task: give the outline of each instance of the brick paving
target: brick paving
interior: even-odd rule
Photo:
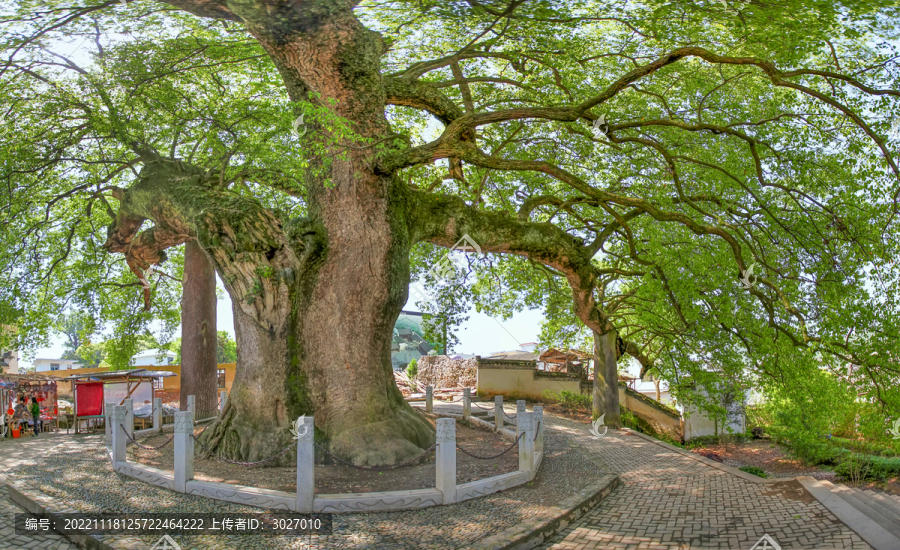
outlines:
[[[619,474],[622,485],[579,520],[540,547],[544,549],[573,550],[623,549],[632,550],[687,550],[691,549],[750,550],[765,533],[785,549],[866,549],[870,547],[794,482],[782,483],[754,483],[634,435],[612,430],[600,440],[593,440],[588,431],[589,425],[545,413],[548,430],[568,439],[579,451],[588,450],[595,459],[598,478],[604,471]],[[0,548],[68,549],[76,547],[58,535],[14,536],[12,514],[23,511],[10,501],[3,490],[0,494]],[[0,441],[0,482],[11,467],[27,468],[33,457],[66,440],[45,434],[40,437]],[[436,403],[435,410],[459,413],[462,406]],[[509,405],[506,410],[513,415],[514,407]],[[454,547],[441,545],[434,548]]]
[[[622,485],[581,519],[551,539],[540,548],[558,550],[624,549],[633,550],[678,550],[695,549],[750,550],[766,533],[784,549],[869,549],[870,546],[800,487],[798,482],[754,483],[626,432],[610,430],[605,437],[595,441],[588,432],[589,425],[545,413],[548,428],[567,432],[593,451],[609,470],[619,475]]]
[[[65,444],[68,436],[45,433],[35,437],[27,436],[16,439],[8,438],[0,439],[0,534],[0,549],[73,550],[79,548],[64,537],[56,534],[36,535],[16,535],[14,528],[14,514],[26,512],[9,499],[5,487],[6,473],[16,467],[27,467],[35,456],[48,451],[56,445]]]

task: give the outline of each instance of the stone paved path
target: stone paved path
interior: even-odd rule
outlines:
[[[545,413],[547,428],[568,436],[583,449],[590,449],[605,467],[603,471],[619,474],[621,485],[583,517],[538,548],[548,550],[597,550],[604,549],[651,550],[690,550],[694,549],[749,550],[767,533],[783,550],[871,549],[869,545],[812,497],[798,482],[753,483],[628,432],[609,430],[605,437],[596,440],[591,437],[588,424]],[[461,405],[435,402],[435,411],[461,413]],[[505,411],[515,413],[515,404],[505,403]]]
[[[610,471],[619,474],[622,485],[581,519],[540,547],[561,550],[625,549],[632,550],[662,550],[707,549],[750,550],[766,533],[784,549],[870,549],[869,545],[808,494],[798,482],[754,483],[634,435],[612,430],[603,438],[595,441],[588,432],[589,425],[546,414],[548,428],[569,432],[597,454]]]
[[[62,536],[57,534],[37,535],[16,535],[14,528],[14,513],[24,513],[24,510],[10,500],[5,487],[6,472],[15,467],[27,467],[30,462],[35,455],[44,453],[54,446],[65,443],[67,437],[73,437],[65,434],[59,435],[45,433],[35,437],[28,436],[16,439],[8,438],[0,439],[0,499],[0,549],[22,549],[73,550],[78,548]]]
[[[631,550],[687,550],[691,549],[750,550],[764,534],[768,534],[784,549],[866,549],[871,548],[801,488],[797,482],[754,483],[637,436],[611,430],[601,439],[593,440],[588,431],[589,425],[545,413],[548,429],[578,447],[577,453],[587,449],[603,467],[596,472],[598,476],[604,471],[618,473],[622,485],[578,521],[543,545],[542,549],[563,550],[626,549]],[[22,510],[8,500],[4,490],[0,495],[0,549],[15,548],[61,549],[76,548],[63,538],[55,535],[28,537],[14,535],[11,515]],[[31,457],[67,440],[45,434],[40,437],[0,441],[0,482],[11,467],[28,467]],[[459,548],[445,539],[442,544],[412,544],[416,548]],[[462,406],[436,403],[435,410],[459,413]],[[366,548],[382,547],[373,540]],[[513,415],[515,407],[507,406],[507,411]],[[435,509],[444,513],[451,507]],[[330,548],[327,542],[319,548]]]

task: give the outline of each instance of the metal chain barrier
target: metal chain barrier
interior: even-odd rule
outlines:
[[[326,449],[317,443],[314,445],[321,450],[327,455],[340,464],[358,469],[370,471],[387,471],[397,469],[408,465],[419,460],[424,456],[432,451],[436,448],[437,443],[434,444],[419,455],[403,463],[391,466],[375,467],[358,466],[343,460],[335,456]]]
[[[135,445],[142,449],[149,450],[158,450],[164,447],[170,443],[174,440],[174,434],[162,444],[156,447],[146,446],[139,443],[125,430],[124,426],[120,424],[119,427],[131,444]]]
[[[275,460],[297,445],[296,439],[293,443],[277,454],[269,458],[254,462],[250,462],[234,461],[220,457],[214,453],[201,442],[196,435],[190,434],[193,438],[205,452],[206,452],[213,458],[221,462],[241,466],[250,467],[266,463]]]
[[[536,441],[537,438],[539,433],[540,422],[538,422],[536,427],[535,428],[533,441]]]
[[[507,449],[503,451],[498,454],[491,456],[481,456],[473,454],[466,450],[458,444],[456,444],[456,447],[465,454],[473,458],[482,460],[486,460],[498,458],[504,455],[508,452],[517,444],[524,434],[526,432],[522,432],[516,439]]]
[[[483,407],[479,405],[479,404],[475,402],[471,402],[471,404],[481,409],[486,410],[494,410],[494,407]]]
[[[509,420],[515,420],[515,419],[517,415],[510,415],[501,409],[503,413],[504,416]]]

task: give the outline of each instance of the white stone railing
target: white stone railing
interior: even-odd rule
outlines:
[[[178,492],[260,507],[308,513],[368,512],[413,509],[454,503],[500,491],[531,481],[535,477],[543,458],[543,429],[542,408],[537,405],[532,413],[524,410],[524,401],[516,416],[516,434],[500,428],[499,433],[518,438],[519,467],[517,471],[463,484],[456,483],[456,418],[438,418],[436,434],[435,487],[413,490],[343,494],[314,494],[314,426],[312,417],[301,417],[296,445],[297,489],[295,493],[194,479],[194,416],[191,410],[176,413],[174,428],[174,472],[169,472],[127,460],[126,447],[128,440],[155,432],[161,434],[161,403],[154,402],[154,428],[133,432],[133,418],[128,401],[123,406],[107,405],[106,435],[109,459],[115,471],[142,481]],[[464,400],[464,415],[468,410],[468,390]]]

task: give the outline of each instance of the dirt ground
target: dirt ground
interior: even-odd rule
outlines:
[[[710,454],[722,459],[723,464],[734,467],[749,466],[755,466],[760,468],[770,477],[786,477],[809,476],[822,480],[834,481],[835,473],[823,467],[805,466],[801,461],[788,457],[777,444],[765,439],[759,439],[737,444],[710,444],[691,449],[692,452],[715,459]]]
[[[386,471],[371,471],[335,464],[315,465],[315,493],[320,494],[347,493],[362,493],[380,491],[406,490],[435,487],[434,451],[422,463]],[[195,459],[195,479],[222,482],[292,492],[296,491],[296,467],[245,467],[223,463],[211,458],[202,460],[198,455]],[[518,470],[518,445],[514,445],[512,449],[501,457],[489,460],[480,460],[468,456],[457,449],[457,483],[460,484]],[[511,443],[492,432],[482,429],[475,429],[457,423],[457,444],[476,455],[485,456],[494,455],[510,447]],[[129,446],[129,459],[168,471],[173,471],[172,443],[157,451],[151,451]],[[158,446],[171,436],[171,432],[138,441],[144,446]],[[203,427],[195,429],[195,434],[201,433]]]
[[[721,459],[724,464],[735,467],[748,466],[755,466],[761,468],[770,477],[786,477],[809,476],[818,479],[852,486],[861,489],[885,492],[900,495],[900,478],[896,478],[882,482],[866,482],[855,485],[844,479],[837,479],[835,473],[826,466],[812,466],[804,465],[801,461],[788,457],[777,444],[764,439],[737,444],[721,445],[707,445],[691,449],[691,451],[711,458],[710,453]]]

